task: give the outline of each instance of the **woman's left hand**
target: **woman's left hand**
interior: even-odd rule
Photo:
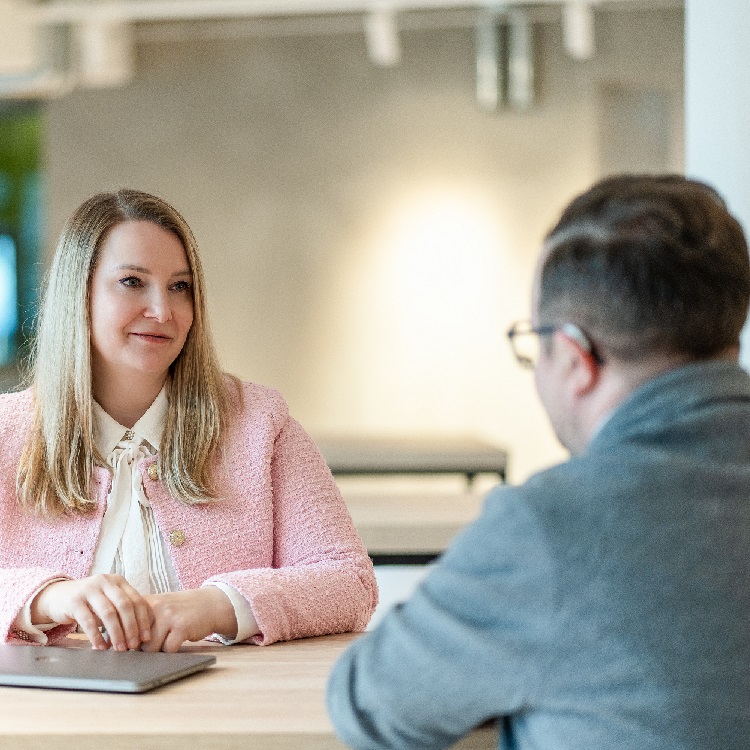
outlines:
[[[148,595],[144,597],[150,606],[153,614],[150,640],[140,647],[145,651],[154,651],[177,652],[184,641],[198,641],[214,633],[232,637],[237,633],[237,623],[234,609],[229,599],[217,586],[206,586],[201,588],[161,594]]]

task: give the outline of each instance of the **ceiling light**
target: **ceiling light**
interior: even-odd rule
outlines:
[[[369,57],[374,64],[380,67],[393,67],[399,64],[401,57],[401,49],[395,13],[389,9],[380,9],[370,12],[365,18],[365,32]]]
[[[594,57],[595,51],[594,13],[591,4],[585,0],[571,0],[562,6],[562,21],[563,37],[565,48],[571,57],[580,60],[588,60]]]

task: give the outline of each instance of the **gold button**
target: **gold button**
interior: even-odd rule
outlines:
[[[185,533],[181,530],[174,530],[169,533],[168,539],[170,544],[174,547],[179,547],[183,545],[186,541],[186,537]]]
[[[155,481],[159,479],[159,469],[157,463],[153,463],[148,466],[147,473],[151,481]]]

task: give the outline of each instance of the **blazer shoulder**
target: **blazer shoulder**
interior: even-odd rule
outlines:
[[[26,424],[31,416],[33,401],[32,389],[28,388],[21,391],[4,393],[0,394],[0,426],[16,424]]]
[[[236,378],[227,376],[227,384],[233,406],[241,416],[242,420],[257,418],[262,415],[271,419],[279,430],[290,416],[288,406],[282,394],[274,388],[247,381],[242,381]]]
[[[2,455],[3,470],[6,470],[6,461],[17,459],[17,455],[26,439],[31,424],[33,412],[33,402],[31,389],[24,390],[24,391],[0,394],[0,444],[3,448]]]

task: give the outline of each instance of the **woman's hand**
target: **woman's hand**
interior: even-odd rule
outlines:
[[[64,624],[77,623],[89,639],[95,649],[104,650],[111,646],[117,651],[140,648],[151,640],[153,615],[146,599],[121,576],[116,574],[99,574],[82,579],[54,582],[42,589],[31,603],[31,615],[33,623],[53,622]],[[106,631],[109,643],[99,630],[102,625]]]
[[[234,609],[229,599],[217,586],[206,586],[201,588],[170,593],[150,595],[145,597],[153,614],[153,622],[150,640],[141,646],[143,651],[154,651],[177,652],[184,641],[198,641],[214,633],[232,637],[237,633],[237,622]]]

